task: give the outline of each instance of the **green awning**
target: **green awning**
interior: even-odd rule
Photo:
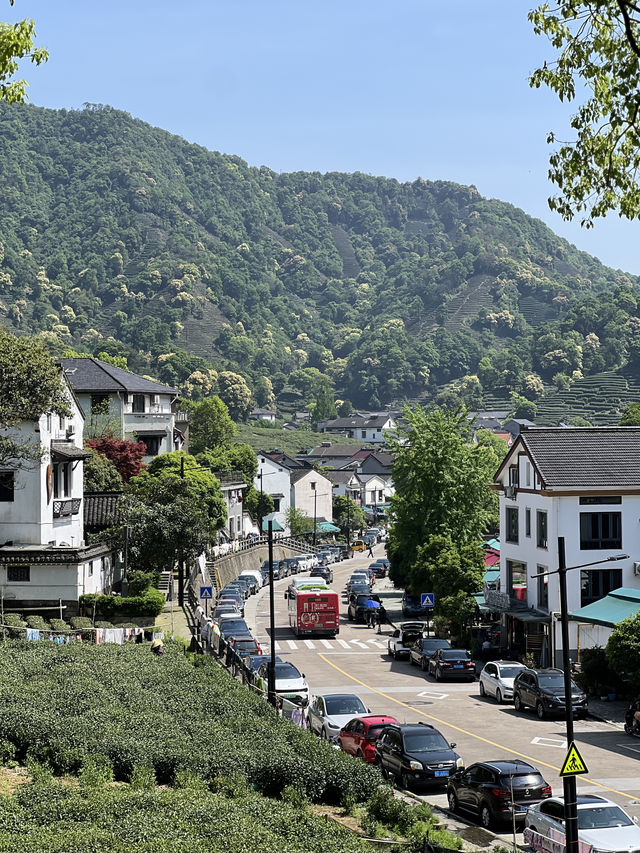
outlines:
[[[317,524],[316,528],[318,532],[325,533],[329,533],[340,532],[340,528],[330,522],[325,521]]]
[[[271,513],[263,518],[262,524],[262,528],[263,532],[268,532],[268,522],[271,521],[272,523],[272,532],[282,532],[284,529],[275,517],[273,513]]]
[[[489,569],[484,573],[483,578],[483,583],[490,584],[488,583],[493,583],[500,579],[500,573],[499,569]]]
[[[477,593],[471,595],[476,601],[478,607],[480,611],[484,613],[491,612],[491,608],[488,607],[485,602],[484,593]]]
[[[624,619],[634,616],[640,611],[640,590],[629,588],[620,588],[610,592],[604,597],[569,614],[569,619],[575,621],[605,626],[613,628]]]

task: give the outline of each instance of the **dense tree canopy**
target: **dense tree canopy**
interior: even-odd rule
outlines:
[[[637,176],[640,163],[640,7],[634,0],[560,0],[552,6],[546,3],[529,13],[535,32],[547,36],[558,53],[555,59],[547,62],[531,76],[531,86],[547,85],[563,101],[581,100],[576,113],[571,120],[572,140],[562,144],[551,156],[549,177],[559,187],[560,195],[549,200],[550,206],[568,220],[576,214],[583,215],[583,224],[591,225],[593,219],[613,210],[632,220],[640,216],[640,183]],[[556,134],[551,132],[548,141],[555,144]]]
[[[235,425],[231,419],[227,405],[218,397],[214,396],[204,399],[195,405],[191,415],[190,428],[190,447],[194,454],[220,447],[226,446],[235,433]]]

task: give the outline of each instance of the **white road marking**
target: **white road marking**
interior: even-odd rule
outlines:
[[[337,639],[337,642],[344,648],[350,648],[348,642],[342,639]]]
[[[625,749],[638,753],[640,753],[640,748],[631,746],[626,743],[618,743],[616,745]]]
[[[297,650],[297,645],[294,641],[290,640],[287,641],[287,642],[289,646],[292,650]]]
[[[547,747],[553,747],[557,748],[566,749],[567,747],[567,741],[559,739],[543,737],[534,737],[531,742],[531,744],[536,745]]]
[[[368,648],[365,643],[364,643],[359,640],[351,640],[352,644],[360,648],[368,649],[366,648]]]
[[[329,641],[325,639],[320,640],[325,647],[325,648],[332,649],[333,647],[332,643]]]
[[[382,649],[386,648],[384,644],[379,641],[375,639],[371,639],[367,641],[378,648]]]
[[[281,651],[281,646],[279,642],[277,641],[275,641],[275,651]]]
[[[306,639],[307,640],[304,640],[305,645],[310,649],[315,649],[315,647],[314,643],[310,640]]]
[[[447,698],[449,694],[440,693],[436,692],[428,691],[424,691],[417,694],[420,698],[421,697],[432,699],[442,699]]]

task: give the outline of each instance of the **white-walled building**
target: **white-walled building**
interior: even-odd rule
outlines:
[[[333,518],[332,506],[333,494],[333,484],[330,479],[313,468],[302,468],[291,472],[291,491],[290,504],[311,519],[315,517],[317,522],[322,521],[332,522]]]
[[[323,433],[330,433],[338,435],[343,435],[369,443],[376,444],[384,444],[387,432],[396,428],[397,424],[395,416],[388,412],[387,413],[355,414],[345,417],[322,421],[318,423],[317,431]]]
[[[188,450],[188,420],[186,415],[174,411],[178,390],[171,387],[143,377],[94,358],[81,357],[61,359],[65,375],[73,390],[84,414],[86,426],[86,438],[95,437],[110,432],[119,438],[145,442],[148,452],[143,461],[148,463],[155,456],[176,450]]]
[[[286,514],[291,505],[291,470],[280,461],[265,453],[258,453],[258,470],[253,484],[258,491],[262,491],[273,499],[274,507],[274,518],[287,534],[289,530],[286,520]]]
[[[489,594],[487,602],[493,609],[502,611],[506,644],[522,651],[529,651],[546,663],[559,662],[561,649],[558,576],[532,577],[558,568],[558,537],[564,537],[567,567],[599,562],[610,556],[629,555],[626,559],[567,572],[568,613],[602,599],[615,588],[640,588],[640,427],[613,427],[609,428],[523,428],[495,476],[494,487],[500,491],[500,591]],[[572,620],[570,624],[570,652],[575,659],[580,648],[605,644],[609,631]]]
[[[83,448],[84,416],[69,386],[61,374],[71,411],[66,417],[51,413],[42,415],[37,422],[26,422],[6,434],[40,445],[42,459],[4,467],[0,472],[0,593],[5,611],[62,604],[67,615],[76,612],[79,594],[108,590],[115,581],[111,553],[105,545],[85,547],[83,508],[83,460],[88,455]]]

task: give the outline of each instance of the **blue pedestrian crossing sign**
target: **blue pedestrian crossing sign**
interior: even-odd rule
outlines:
[[[434,593],[421,593],[421,606],[426,607],[433,608],[435,603],[434,598]]]
[[[213,597],[213,590],[212,586],[200,586],[200,600],[211,600]]]

